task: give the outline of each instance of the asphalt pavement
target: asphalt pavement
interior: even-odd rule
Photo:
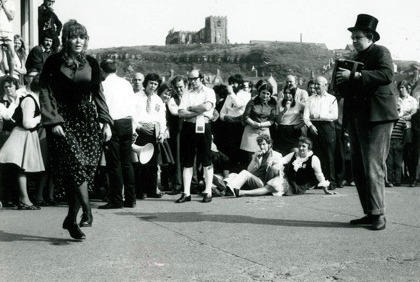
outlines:
[[[44,207],[38,211],[23,211],[4,209],[0,211],[0,281],[331,281],[420,281],[420,187],[404,187],[386,188],[386,206],[387,228],[382,231],[372,231],[365,227],[355,227],[348,224],[349,220],[361,217],[362,213],[355,187],[337,189],[338,195],[326,195],[320,190],[310,190],[306,195],[286,197],[265,196],[261,197],[235,197],[214,198],[211,203],[201,203],[199,195],[194,195],[191,202],[180,204],[173,203],[179,196],[166,195],[160,199],[137,200],[137,207],[112,210],[97,210],[101,202],[93,202],[94,227],[83,229],[87,238],[81,241],[71,239],[61,225],[67,210],[66,206]]]

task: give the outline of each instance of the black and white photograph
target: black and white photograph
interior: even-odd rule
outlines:
[[[368,281],[420,281],[420,45],[419,2],[415,0],[294,0],[121,0],[0,0],[0,281],[147,281]]]

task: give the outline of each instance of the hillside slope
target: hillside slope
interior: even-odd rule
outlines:
[[[119,64],[120,75],[130,76],[132,72],[139,71],[145,73],[154,72],[167,77],[172,69],[176,73],[185,73],[194,68],[201,69],[204,73],[215,74],[219,69],[224,79],[231,74],[240,73],[245,76],[255,76],[256,72],[251,70],[253,66],[258,72],[258,76],[271,74],[278,79],[284,78],[286,74],[293,73],[306,79],[310,77],[312,71],[319,72],[326,63],[334,56],[334,52],[327,49],[323,44],[275,42],[271,43],[219,45],[213,44],[178,45],[158,46],[121,47],[102,49],[98,49],[91,51],[98,59],[109,58],[116,58]]]

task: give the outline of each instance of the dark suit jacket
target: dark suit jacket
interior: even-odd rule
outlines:
[[[26,61],[25,66],[28,72],[33,69],[35,69],[39,72],[41,72],[44,64],[47,58],[53,53],[52,50],[48,53],[44,53],[42,47],[39,45],[32,48],[29,53]]]
[[[344,83],[338,87],[339,91],[344,97],[344,119],[355,118],[372,122],[381,122],[394,121],[398,119],[397,104],[398,91],[393,81],[393,74],[394,70],[393,63],[389,50],[382,46],[372,44],[368,49],[356,54],[353,60],[361,62],[365,64],[364,68],[361,72],[363,78],[359,80],[351,80]]]

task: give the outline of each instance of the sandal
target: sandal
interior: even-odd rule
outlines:
[[[32,205],[30,206],[24,203],[20,202],[17,209],[20,210],[39,210],[42,209],[38,206]]]

